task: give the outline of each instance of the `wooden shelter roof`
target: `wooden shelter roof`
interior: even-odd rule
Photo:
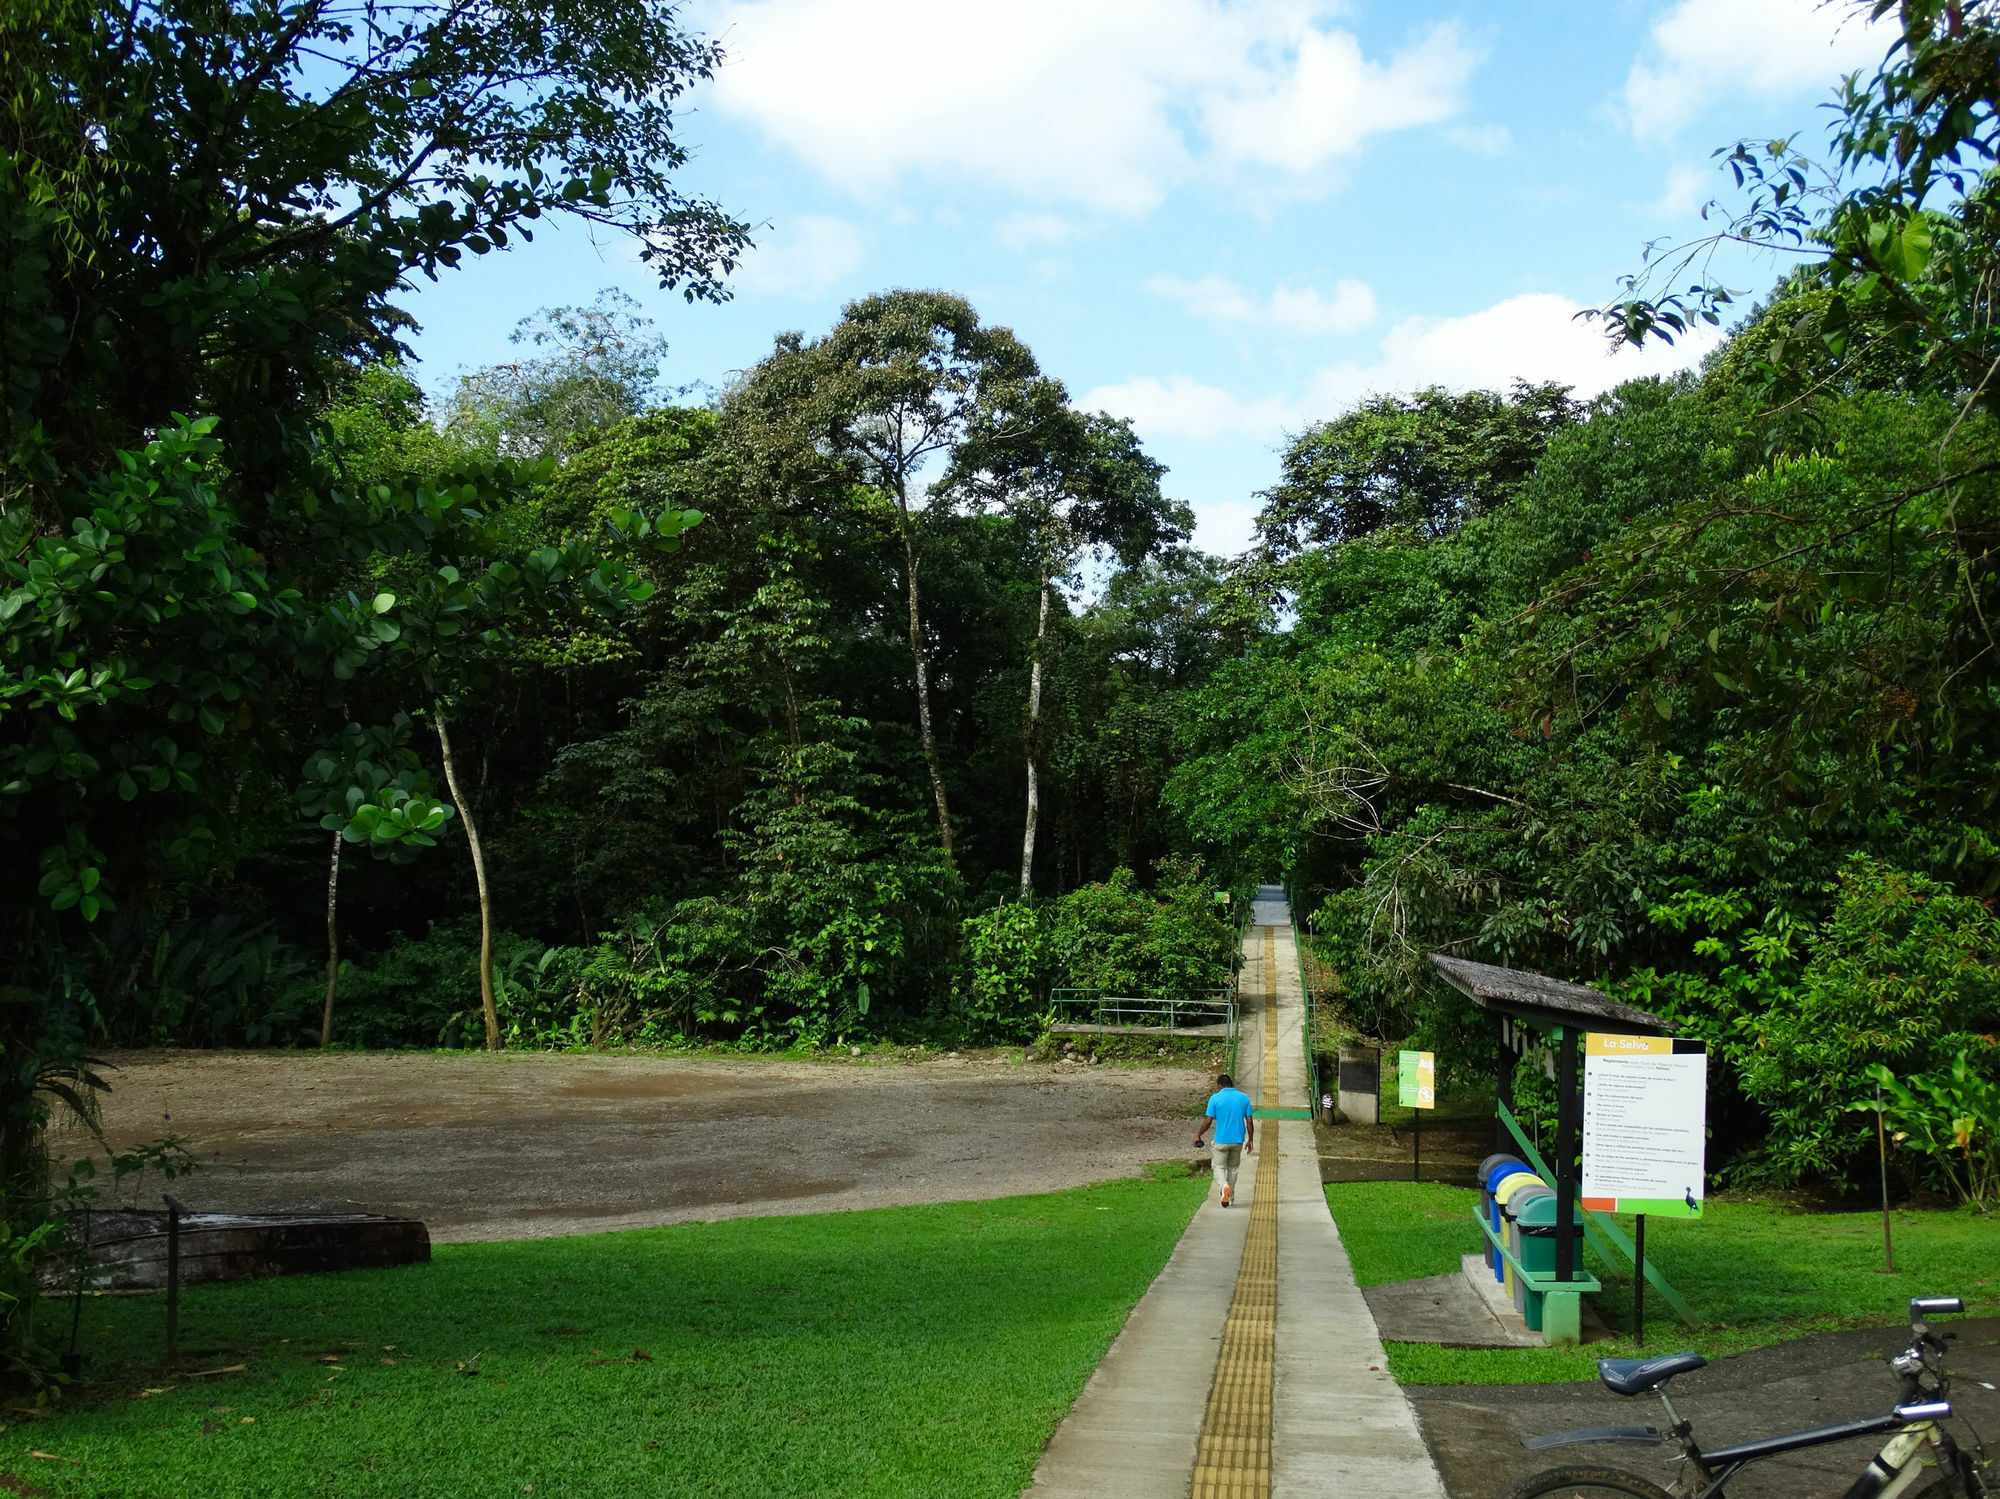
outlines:
[[[1432,953],[1429,960],[1444,981],[1483,1008],[1506,1014],[1538,1028],[1561,1025],[1624,1033],[1669,1034],[1672,1026],[1658,1017],[1617,1001],[1591,987],[1515,969]]]

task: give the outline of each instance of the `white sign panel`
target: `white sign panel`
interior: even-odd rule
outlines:
[[[1587,1209],[1699,1218],[1704,1197],[1706,1076],[1707,1058],[1701,1042],[1667,1038],[1593,1033],[1586,1036],[1582,1154],[1581,1205]]]

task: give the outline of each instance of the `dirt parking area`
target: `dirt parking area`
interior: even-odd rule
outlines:
[[[989,1198],[1065,1188],[1136,1174],[1152,1162],[1193,1157],[1189,1144],[1209,1079],[1196,1068],[1052,1065],[967,1055],[915,1062],[724,1060],[623,1056],[136,1052],[116,1056],[102,1116],[109,1139],[121,1146],[178,1134],[202,1158],[202,1169],[172,1190],[196,1210],[360,1209],[423,1218],[437,1242],[556,1236],[688,1221]],[[81,1155],[84,1141],[70,1133],[55,1148]],[[147,1206],[158,1206],[158,1180],[143,1184]]]

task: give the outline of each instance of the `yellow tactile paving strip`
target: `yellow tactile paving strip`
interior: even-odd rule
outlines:
[[[1277,1120],[1265,1121],[1266,1137],[1257,1150],[1250,1223],[1200,1436],[1192,1476],[1191,1499],[1269,1499],[1271,1492],[1271,1447],[1276,1301],[1278,1176]],[[1278,1105],[1275,928],[1266,926],[1263,947],[1263,1101],[1266,1106]]]

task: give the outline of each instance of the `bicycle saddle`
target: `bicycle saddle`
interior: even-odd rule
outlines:
[[[1705,1367],[1706,1359],[1697,1353],[1687,1352],[1645,1359],[1604,1359],[1597,1362],[1603,1385],[1615,1393],[1626,1396],[1633,1396],[1655,1389],[1676,1375]]]

